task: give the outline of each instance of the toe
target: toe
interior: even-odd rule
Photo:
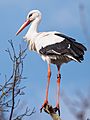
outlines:
[[[55,106],[54,111],[57,112],[58,110],[58,114],[60,117],[60,108],[56,107]]]
[[[40,110],[41,113],[42,111],[43,110],[41,109],[46,108],[46,105],[49,103],[47,102],[49,101],[45,100]]]

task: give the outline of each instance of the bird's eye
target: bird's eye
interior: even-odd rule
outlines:
[[[31,13],[29,16],[29,19],[32,15]]]

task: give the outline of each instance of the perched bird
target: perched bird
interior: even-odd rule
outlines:
[[[50,65],[51,63],[56,65],[58,70],[57,79],[57,98],[55,110],[56,112],[57,110],[60,116],[60,107],[59,103],[60,99],[60,68],[63,63],[67,63],[71,61],[82,62],[84,58],[83,59],[84,51],[86,51],[87,50],[85,46],[78,42],[73,38],[65,35],[59,32],[54,31],[48,32],[38,32],[38,26],[41,20],[41,18],[42,16],[40,11],[38,10],[33,10],[28,13],[27,18],[25,22],[20,28],[17,32],[16,35],[17,35],[27,26],[31,23],[31,25],[28,31],[24,37],[29,44],[29,49],[33,51],[36,51],[41,57],[44,61],[47,61],[48,67],[48,77],[46,89],[46,96],[43,104],[41,108],[41,111],[48,103],[48,93],[50,81],[51,73]]]

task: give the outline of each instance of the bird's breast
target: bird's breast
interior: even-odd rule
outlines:
[[[29,50],[36,51],[36,47],[35,43],[31,40],[28,41],[29,46]]]

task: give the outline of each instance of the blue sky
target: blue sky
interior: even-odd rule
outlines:
[[[85,8],[84,10],[85,14],[85,19],[87,23],[88,27],[89,26],[90,16],[90,1],[88,0],[87,1],[81,0],[52,0],[54,1],[48,0],[18,0],[4,0],[0,1],[0,73],[2,73],[0,77],[0,78],[4,77],[4,73],[5,74],[9,75],[11,70],[10,66],[11,64],[6,53],[5,54],[5,49],[9,48],[10,47],[8,41],[8,40],[13,39],[15,45],[17,50],[19,44],[22,44],[23,49],[24,48],[26,44],[23,40],[22,38],[28,30],[28,26],[19,36],[16,37],[15,34],[19,28],[25,20],[28,12],[33,9],[39,9],[42,13],[42,21],[39,27],[39,31],[59,31],[75,38],[86,46],[89,47],[89,42],[85,38],[80,21],[79,7],[79,3],[83,3]],[[36,107],[36,114],[31,117],[32,120],[38,119],[39,120],[43,119],[44,120],[49,119],[48,115],[44,113],[40,114],[39,109],[41,106],[45,97],[45,91],[47,78],[47,63],[42,61],[42,60],[39,55],[33,52],[27,51],[27,56],[24,62],[24,74],[29,78],[23,83],[27,86],[26,93],[24,100],[24,102],[33,108],[35,105]],[[74,96],[75,90],[80,90],[84,92],[86,94],[87,91],[90,86],[90,75],[89,77],[90,72],[89,68],[90,64],[90,51],[89,48],[85,55],[85,59],[81,64],[79,63],[73,62],[66,64],[63,65],[61,69],[62,80],[61,83],[61,91],[65,90],[64,91],[68,94],[67,95],[71,97]],[[55,65],[51,65],[52,73],[49,98],[50,102],[54,107],[56,98],[56,95],[55,97],[56,91],[56,82],[57,70]],[[73,119],[74,120],[73,116],[70,114],[67,108],[64,104],[62,100],[61,101],[61,117],[65,120]],[[90,28],[87,28],[89,32],[90,32]]]

